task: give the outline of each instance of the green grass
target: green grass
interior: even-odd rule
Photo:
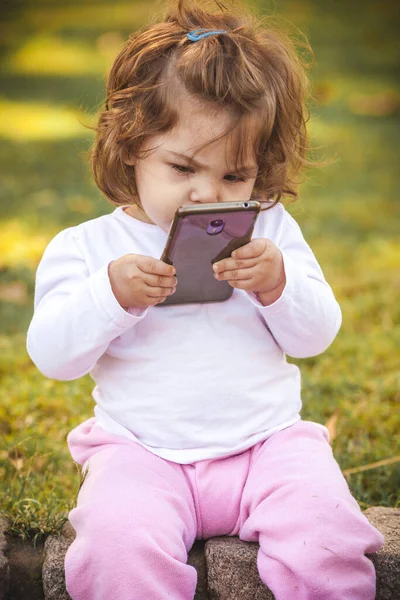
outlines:
[[[32,313],[35,268],[46,243],[61,229],[112,210],[93,185],[84,157],[91,139],[86,129],[70,125],[70,114],[79,119],[91,115],[103,96],[102,72],[121,41],[129,32],[126,16],[127,3],[118,3],[111,19],[107,2],[46,2],[46,11],[31,2],[18,2],[19,10],[10,14],[7,26],[8,36],[0,36],[4,72],[0,79],[0,105],[9,112],[0,129],[0,227],[0,470],[1,510],[10,519],[12,531],[22,537],[39,537],[60,528],[74,503],[81,477],[67,450],[66,437],[71,429],[93,413],[90,376],[71,382],[56,382],[41,376],[25,351],[25,335]],[[399,136],[400,93],[394,58],[399,50],[393,3],[366,1],[360,16],[352,3],[331,0],[275,1],[276,11],[308,31],[317,59],[312,78],[318,102],[312,109],[311,133],[314,145],[322,147],[319,157],[338,156],[331,166],[310,172],[299,201],[290,206],[336,294],[343,310],[343,326],[333,345],[322,356],[296,361],[303,373],[303,418],[325,423],[334,415],[337,419],[333,450],[343,470],[400,455],[398,439],[400,387],[398,351],[400,344],[400,263],[398,169],[397,148]],[[371,505],[398,506],[400,478],[399,463],[394,463],[347,476],[351,490],[363,508]],[[48,63],[39,66],[43,39],[54,42],[61,71]],[[84,74],[77,59],[83,52],[87,61]],[[138,3],[143,14],[155,5]],[[88,10],[97,17],[88,20]]]

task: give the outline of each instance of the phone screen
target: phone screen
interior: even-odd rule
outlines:
[[[198,214],[185,214],[177,216],[171,229],[172,233],[161,259],[175,266],[178,283],[176,292],[162,303],[156,306],[160,307],[178,304],[213,302],[223,301],[229,299],[233,292],[233,288],[225,281],[219,281],[215,279],[212,267],[214,263],[230,256],[235,249],[242,246],[250,241],[260,206],[258,202],[246,203],[246,208],[241,204],[231,212],[226,212],[222,206],[220,212],[215,211],[217,205],[213,205],[213,212]]]

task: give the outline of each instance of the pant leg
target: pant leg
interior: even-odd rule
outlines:
[[[77,537],[68,550],[65,561],[66,585],[68,592],[73,600],[163,600],[170,598],[177,600],[192,600],[195,593],[197,575],[194,568],[186,564],[187,554],[196,536],[196,520],[192,497],[180,465],[166,461],[152,454],[138,444],[104,432],[90,421],[73,430],[68,439],[72,456],[80,463],[87,461],[88,468],[86,477],[79,493],[77,507],[70,512],[69,518]]]
[[[326,429],[314,423],[302,421],[274,435],[259,446],[255,447],[249,474],[242,498],[240,539],[259,542],[258,567],[261,579],[268,585],[277,600],[373,600],[375,596],[375,571],[372,563],[364,554],[376,552],[383,543],[383,537],[368,521],[351,495],[346,482],[332,454]]]

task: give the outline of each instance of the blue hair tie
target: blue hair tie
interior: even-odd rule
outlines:
[[[197,29],[187,33],[187,37],[190,41],[195,42],[209,36],[214,35],[225,33],[228,33],[227,30],[215,30],[201,29]],[[205,32],[203,33],[198,34],[200,33],[199,32]]]

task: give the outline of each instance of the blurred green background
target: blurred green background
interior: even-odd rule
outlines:
[[[363,508],[369,505],[396,505],[399,500],[399,355],[400,339],[399,316],[400,267],[398,152],[400,109],[399,55],[400,48],[398,3],[390,0],[277,0],[273,2],[260,0],[251,4],[264,13],[275,13],[293,23],[308,35],[317,59],[311,74],[314,97],[310,131],[320,159],[337,157],[330,166],[310,171],[302,188],[301,199],[288,208],[298,220],[343,308],[343,327],[332,347],[319,357],[298,361],[303,373],[304,417],[330,425],[336,457],[344,470],[387,460],[383,465],[347,475],[349,485]],[[25,336],[33,308],[34,273],[46,244],[59,230],[113,210],[92,182],[86,156],[92,137],[84,123],[93,124],[96,111],[104,99],[104,75],[128,34],[143,24],[161,5],[143,1],[120,2],[81,0],[12,0],[3,2],[0,29],[0,372],[0,474],[2,497],[0,508],[11,518],[13,531],[23,536],[40,536],[60,526],[73,503],[80,476],[68,453],[65,438],[70,429],[92,414],[91,383],[89,376],[74,382],[58,382],[45,379],[32,364],[25,350]]]

